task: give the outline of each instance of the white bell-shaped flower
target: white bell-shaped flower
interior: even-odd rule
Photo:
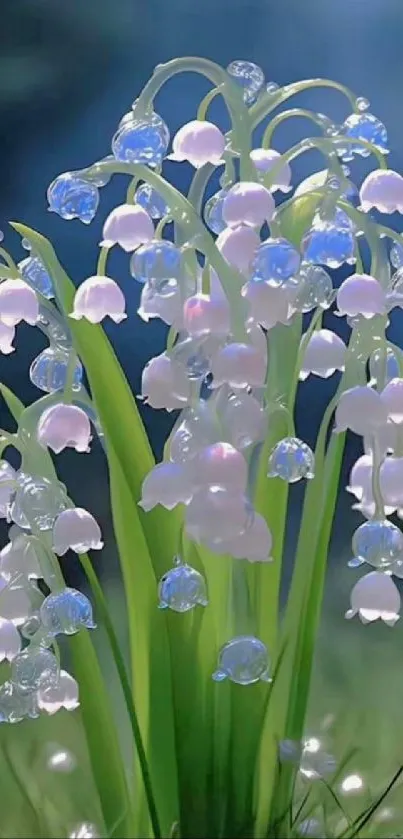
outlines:
[[[279,323],[286,324],[289,318],[289,297],[285,288],[272,286],[265,282],[259,282],[249,281],[244,286],[242,290],[242,294],[248,302],[249,306],[249,314],[250,318],[268,330]]]
[[[37,428],[37,439],[41,444],[50,448],[57,454],[67,447],[73,448],[79,452],[88,452],[91,438],[91,425],[87,414],[80,408],[74,405],[62,403],[58,403],[45,410],[40,417]]]
[[[188,161],[197,169],[208,163],[210,163],[216,166],[225,162],[222,158],[226,143],[224,135],[216,125],[208,121],[202,120],[193,120],[182,126],[176,134],[172,142],[173,152],[167,159],[179,161]]]
[[[11,499],[15,492],[16,486],[16,473],[13,467],[5,460],[0,460],[0,518],[7,518],[8,514],[8,510]]]
[[[32,612],[32,607],[29,590],[24,585],[9,583],[2,577],[0,577],[0,617],[10,621],[16,626],[21,626],[26,620]]]
[[[138,315],[146,322],[154,318],[159,318],[169,325],[174,325],[178,331],[183,327],[183,304],[180,286],[178,286],[172,294],[167,295],[159,294],[150,283],[146,282],[142,287],[139,307],[137,311]]]
[[[347,491],[352,494],[360,501],[364,499],[372,502],[372,480],[373,458],[372,453],[360,456],[355,462],[350,472],[349,483],[346,487]]]
[[[56,518],[53,528],[53,549],[58,556],[62,556],[70,549],[79,554],[84,553],[90,550],[102,550],[103,544],[100,527],[93,516],[85,509],[77,507],[64,510]]]
[[[253,522],[253,511],[246,497],[237,491],[218,486],[212,486],[206,489],[200,489],[193,496],[191,501],[185,509],[185,518],[186,530],[190,537],[198,541],[205,541],[209,544],[223,540],[234,539],[248,528]]]
[[[242,273],[248,275],[256,250],[260,244],[260,239],[256,231],[249,227],[243,226],[239,226],[235,228],[227,227],[218,236],[216,242],[216,246],[226,261],[237,269]]]
[[[252,227],[260,227],[266,222],[270,222],[273,216],[275,209],[275,202],[269,190],[261,184],[256,182],[240,181],[230,188],[224,199],[222,211],[223,218],[226,224],[231,227],[237,227],[240,225],[244,225]]]
[[[342,282],[337,292],[337,298],[338,314],[353,317],[360,315],[367,319],[371,318],[379,314],[384,314],[386,310],[386,295],[385,291],[377,280],[372,276],[365,274],[354,274]]]
[[[142,486],[142,497],[138,505],[146,512],[152,510],[155,506],[159,504],[170,510],[181,503],[185,504],[189,502],[192,496],[192,490],[186,469],[181,463],[171,462],[162,462],[154,467],[148,474],[144,480]]]
[[[250,155],[251,159],[259,173],[265,174],[272,171],[277,164],[282,155],[277,151],[273,149],[256,148],[251,151]],[[271,192],[279,190],[285,193],[290,191],[291,187],[290,185],[292,175],[291,168],[288,162],[284,162],[281,166],[275,177],[275,182],[270,187]]]
[[[188,298],[185,303],[183,309],[183,326],[192,337],[201,337],[207,335],[225,336],[229,334],[230,330],[230,311],[227,299],[223,296],[213,298],[209,295],[199,293]]]
[[[0,662],[5,659],[10,661],[21,651],[21,638],[20,634],[12,621],[0,617]]]
[[[10,354],[14,352],[15,348],[12,343],[14,339],[15,335],[15,327],[6,325],[5,323],[0,321],[0,352],[6,355]]]
[[[341,338],[335,333],[327,329],[321,329],[314,332],[310,338],[304,352],[299,378],[303,381],[311,374],[324,378],[330,377],[337,370],[344,370],[345,357],[346,353],[346,346]]]
[[[387,410],[381,399],[380,395],[374,390],[367,386],[357,386],[345,391],[341,396],[336,409],[335,418],[336,422],[334,432],[341,432],[350,429],[357,434],[361,435],[374,433],[376,429],[387,421]]]
[[[194,457],[188,465],[187,470],[193,490],[214,485],[225,487],[244,493],[246,489],[248,476],[248,468],[247,463],[243,455],[229,443],[223,442],[217,442],[206,447]]]
[[[71,318],[77,320],[84,318],[93,324],[101,322],[108,315],[115,323],[119,323],[127,317],[125,310],[125,298],[120,288],[116,282],[107,276],[96,275],[88,278],[79,286],[75,294],[73,312],[69,314]]]
[[[242,533],[235,538],[230,540],[211,544],[211,550],[216,553],[223,554],[227,554],[235,559],[245,559],[250,562],[271,562],[272,536],[264,517],[256,513],[255,514],[252,524]]]
[[[380,469],[379,477],[381,494],[384,501],[385,505],[394,509],[403,507],[403,457],[395,456],[392,455],[385,458],[381,464]]]
[[[219,350],[212,360],[213,388],[217,388],[226,383],[233,388],[262,387],[264,383],[266,374],[266,359],[260,348],[251,344],[235,343],[230,343]]]
[[[394,378],[386,385],[381,394],[381,399],[387,411],[388,418],[393,422],[400,425],[403,421],[403,378]]]
[[[238,449],[244,449],[255,443],[263,441],[267,427],[267,413],[260,403],[255,397],[248,393],[241,391],[239,392],[230,394],[221,408],[220,417],[227,436],[234,447]]]
[[[375,429],[375,434],[371,434],[364,437],[364,453],[373,454],[374,438],[375,436],[377,450],[381,458],[395,451],[398,445],[398,438],[400,427],[390,420],[386,421],[388,422],[382,424]]]
[[[60,670],[59,680],[56,684],[43,689],[39,689],[38,694],[38,705],[40,709],[51,715],[63,708],[70,711],[74,710],[79,707],[79,687],[77,682],[66,670]]]
[[[25,282],[21,279],[9,279],[0,283],[0,321],[8,327],[13,327],[22,321],[26,321],[29,324],[34,325],[37,321],[39,313],[39,303],[35,291]]]
[[[184,367],[173,360],[166,353],[162,354],[151,359],[143,369],[142,378],[142,397],[145,403],[156,409],[164,409],[170,411],[182,408],[186,405],[190,397],[191,390],[190,383]]]
[[[350,598],[351,607],[346,613],[346,618],[351,618],[358,614],[363,624],[380,619],[389,626],[393,626],[399,618],[399,614],[401,599],[397,588],[389,574],[383,572],[373,571],[361,578],[353,588]]]
[[[392,170],[386,169],[379,169],[371,172],[365,179],[362,184],[359,192],[362,211],[367,212],[373,208],[383,213],[390,214],[396,211],[403,213],[403,177],[398,173]]]
[[[10,540],[0,552],[0,574],[7,582],[18,581],[21,577],[38,579],[44,576],[41,569],[40,564],[35,548],[35,540],[30,533],[24,532],[14,524],[9,531],[9,536]]]
[[[109,248],[117,244],[126,252],[134,251],[138,247],[154,238],[154,225],[148,213],[138,204],[124,204],[117,207],[110,213],[105,222],[103,228],[103,239],[100,244],[101,246]]]

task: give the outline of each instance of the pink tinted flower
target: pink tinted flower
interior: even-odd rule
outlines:
[[[252,524],[243,533],[232,539],[214,544],[211,544],[211,551],[221,554],[227,554],[235,559],[245,559],[250,562],[269,562],[273,560],[270,554],[272,546],[272,536],[265,520],[261,515],[255,513]]]
[[[387,573],[373,571],[361,578],[353,588],[350,599],[351,607],[346,613],[345,618],[351,618],[358,614],[362,623],[368,623],[380,619],[389,626],[393,626],[399,618],[400,605],[401,601],[399,592],[392,579]]]
[[[236,538],[253,522],[253,512],[248,501],[243,494],[235,490],[218,486],[212,486],[197,491],[185,509],[185,521],[187,533],[197,541],[204,541],[208,543]]]
[[[153,239],[154,235],[154,226],[152,221],[146,210],[137,204],[124,204],[117,207],[110,213],[105,222],[103,228],[103,239],[100,244],[101,246],[110,248],[117,243],[124,251],[129,252],[133,251],[139,246]]]
[[[103,546],[100,527],[94,518],[86,509],[76,507],[62,511],[56,518],[53,528],[53,549],[58,556],[62,556],[70,549],[79,554],[84,553],[90,550],[100,550]]]
[[[229,227],[236,227],[243,225],[254,227],[260,227],[266,222],[270,222],[273,216],[275,209],[275,205],[274,200],[269,190],[260,183],[254,182],[240,181],[230,188],[224,199],[222,212],[224,220]]]
[[[383,314],[386,310],[386,293],[378,281],[372,276],[365,274],[354,274],[342,282],[337,292],[337,298],[338,314],[352,317],[360,315],[367,319],[371,318],[378,314]]]
[[[281,154],[273,149],[256,148],[251,151],[250,155],[251,159],[259,173],[265,174],[272,171],[278,164]],[[281,165],[276,175],[274,183],[270,187],[271,192],[279,190],[285,193],[290,191],[291,187],[290,185],[292,176],[290,164],[286,162]]]
[[[230,343],[220,349],[212,359],[213,388],[217,388],[226,383],[234,388],[257,387],[262,387],[264,383],[266,374],[266,358],[259,348],[250,344],[236,343]]]
[[[229,443],[217,442],[206,447],[196,455],[188,465],[189,478],[193,489],[217,485],[242,492],[246,491],[248,475],[248,469],[246,461],[242,454]]]
[[[37,438],[42,445],[47,446],[57,453],[69,446],[79,452],[88,452],[91,438],[91,425],[87,414],[79,407],[64,403],[60,403],[52,406],[43,412],[39,420],[37,430]]]
[[[224,229],[219,235],[216,241],[216,246],[226,261],[238,269],[241,273],[248,274],[253,259],[257,248],[260,244],[260,239],[257,233],[251,227],[241,226],[234,228],[229,227]]]
[[[393,422],[400,425],[403,421],[403,378],[395,378],[388,382],[388,383],[383,390],[380,398],[386,409],[388,418]]]
[[[258,282],[250,281],[242,288],[242,294],[248,302],[249,306],[249,317],[268,330],[275,326],[278,323],[287,324],[289,315],[289,298],[287,293],[284,288],[278,287],[274,287],[265,282]]]
[[[311,374],[326,378],[330,377],[337,370],[344,371],[344,366],[346,351],[346,346],[340,337],[335,333],[327,329],[321,329],[314,332],[309,340],[305,350],[300,372],[299,378],[303,381]]]
[[[101,322],[108,315],[115,323],[119,323],[127,317],[125,310],[125,299],[123,293],[115,281],[106,276],[96,275],[88,278],[79,286],[75,294],[73,311],[70,315],[71,318],[77,320],[84,318],[93,324]]]
[[[182,503],[188,503],[192,496],[192,492],[185,467],[181,463],[169,462],[162,462],[154,467],[148,474],[144,480],[142,486],[142,496],[139,506],[146,512],[152,510],[155,506],[159,504],[170,510]]]
[[[362,184],[360,191],[361,208],[365,213],[374,208],[383,213],[389,214],[397,211],[403,214],[403,177],[398,173],[392,170],[386,169],[379,169],[371,172],[365,179]]]
[[[15,335],[15,326],[8,326],[4,323],[0,321],[0,352],[5,355],[14,352],[15,348],[12,343],[14,339]]]
[[[23,320],[29,324],[34,325],[37,321],[39,313],[39,303],[35,291],[26,283],[21,279],[9,279],[0,283],[0,321],[8,327],[13,327]]]
[[[228,303],[225,296],[219,296],[212,298],[208,295],[199,293],[188,298],[185,302],[183,309],[183,321],[184,327],[192,337],[201,337],[207,335],[215,335],[219,336],[228,334],[230,330],[230,312]]]
[[[184,407],[190,397],[190,383],[184,368],[169,357],[166,353],[162,354],[151,359],[143,369],[142,380],[142,397],[145,403],[156,409],[164,408],[169,411]]]
[[[335,432],[342,432],[349,428],[356,433],[360,435],[375,433],[376,429],[387,421],[387,410],[381,399],[380,395],[374,390],[366,386],[357,386],[345,391],[341,396],[337,406],[335,418],[336,422],[335,428]]]
[[[223,134],[218,127],[209,121],[201,120],[193,120],[181,127],[173,139],[173,153],[167,157],[169,159],[179,161],[188,161],[197,169],[208,163],[215,165],[219,165],[224,162],[222,158],[226,142]]]

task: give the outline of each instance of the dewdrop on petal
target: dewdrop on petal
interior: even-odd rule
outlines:
[[[380,397],[382,402],[386,409],[388,418],[393,422],[400,425],[403,421],[403,378],[394,378],[387,384],[381,393]]]
[[[358,614],[361,622],[365,624],[380,619],[389,626],[393,626],[398,621],[401,602],[399,591],[388,573],[373,571],[361,578],[352,589],[350,600],[351,607],[344,616],[349,619]]]
[[[314,454],[308,445],[303,441],[295,437],[286,437],[279,441],[274,448],[269,456],[267,477],[278,477],[289,483],[294,483],[304,478],[311,479],[314,477]]]
[[[266,373],[266,359],[262,352],[255,346],[239,343],[230,343],[219,350],[212,360],[213,388],[217,388],[226,383],[233,388],[260,387],[264,385]]]
[[[224,200],[223,207],[223,218],[229,227],[236,227],[243,225],[260,228],[266,222],[270,222],[273,216],[275,209],[275,205],[274,200],[269,190],[260,183],[244,181],[240,181],[230,188]]]
[[[389,566],[399,559],[403,559],[403,534],[399,528],[386,519],[380,520],[374,519],[363,523],[355,532],[353,536],[352,543],[353,555],[361,560],[366,562],[376,568],[383,569]]]
[[[182,464],[171,462],[163,462],[153,467],[144,480],[142,486],[142,495],[139,505],[146,512],[152,510],[155,506],[159,504],[170,510],[182,503],[188,503],[192,496],[192,492],[185,468]]]
[[[249,317],[268,330],[275,326],[279,323],[286,324],[289,318],[289,299],[286,290],[281,287],[275,287],[266,282],[257,282],[251,280],[242,287],[242,293],[249,305]]]
[[[96,626],[93,619],[92,605],[88,598],[81,592],[72,588],[67,587],[59,591],[56,591],[48,595],[42,603],[39,612],[42,625],[50,635],[56,636],[61,634],[68,635],[72,635],[76,633],[83,627],[93,630]]]
[[[267,413],[258,400],[252,395],[244,392],[230,394],[221,409],[221,420],[227,436],[234,447],[238,449],[244,449],[256,443],[264,440],[267,427]]]
[[[99,275],[95,275],[88,278],[79,286],[75,294],[73,312],[69,314],[72,319],[77,320],[84,318],[93,324],[101,322],[108,315],[115,323],[119,323],[127,317],[125,310],[125,298],[122,291],[115,281],[108,277]]]
[[[53,549],[58,556],[63,556],[68,550],[72,550],[79,554],[84,553],[90,550],[100,550],[103,546],[100,527],[92,515],[87,510],[77,507],[64,510],[58,515],[53,526]]]
[[[258,173],[264,175],[271,172],[274,167],[278,167],[278,162],[282,155],[273,149],[257,148],[251,151],[250,157]],[[292,175],[290,166],[288,162],[284,162],[277,172],[274,183],[270,185],[269,189],[272,193],[278,190],[285,193],[289,192],[291,188],[290,184]]]
[[[142,397],[145,403],[156,409],[164,409],[170,411],[182,408],[186,405],[190,397],[191,387],[189,379],[183,366],[176,363],[166,353],[162,354],[151,359],[143,369],[142,378]]]
[[[198,489],[203,487],[216,486],[227,487],[232,490],[236,490],[242,493],[246,491],[248,475],[248,467],[244,456],[229,443],[217,442],[205,448],[196,455],[188,466],[187,470],[192,489]]]
[[[221,486],[212,486],[208,488],[197,490],[185,510],[185,520],[186,530],[189,536],[197,541],[223,541],[235,538],[243,532],[252,524],[254,513],[249,501],[242,493]]]
[[[39,313],[39,305],[36,293],[27,283],[20,279],[9,279],[0,283],[0,321],[8,327],[14,327],[23,320],[32,326],[37,322]]]
[[[20,634],[12,621],[0,617],[0,662],[6,660],[11,661],[20,652],[22,643]]]
[[[126,252],[134,251],[138,246],[150,240],[154,237],[154,225],[149,215],[140,205],[134,204],[124,204],[117,207],[110,213],[105,222],[103,228],[101,246],[109,248],[117,244]]]
[[[344,280],[338,289],[336,298],[338,309],[338,314],[352,317],[361,316],[368,319],[380,314],[384,314],[386,310],[386,296],[385,291],[377,280],[372,276],[365,274],[354,274]]]
[[[386,424],[388,416],[386,407],[383,403],[379,394],[374,390],[367,386],[356,386],[343,392],[340,398],[336,409],[335,418],[335,426],[334,430],[336,433],[345,431],[349,429],[359,435],[374,433],[382,424]]]
[[[0,321],[0,353],[7,355],[12,353],[15,349],[12,342],[13,342],[15,335],[15,326],[7,326],[5,323]]]
[[[216,241],[216,246],[221,254],[228,263],[239,270],[243,274],[248,275],[255,253],[261,242],[260,238],[256,232],[251,227],[243,226],[239,226],[234,228],[226,227],[219,235]]]
[[[193,120],[181,127],[173,139],[173,153],[167,158],[176,161],[189,161],[197,170],[207,163],[210,163],[216,166],[224,163],[222,157],[225,147],[226,142],[223,134],[218,127],[209,121],[201,120]]]
[[[260,680],[270,682],[270,677],[269,673],[270,663],[267,649],[264,643],[254,636],[243,635],[233,638],[222,647],[219,654],[218,667],[211,677],[216,681],[222,681],[227,678],[236,684],[243,685],[253,684]]]
[[[40,417],[37,428],[37,438],[41,445],[50,447],[55,453],[59,453],[67,447],[73,448],[78,452],[88,452],[91,438],[91,425],[87,414],[80,408],[74,405],[63,403],[59,403],[45,410]]]
[[[310,338],[304,352],[299,378],[303,381],[311,374],[325,378],[329,378],[336,370],[343,371],[344,367],[346,352],[346,346],[341,338],[335,333],[327,329],[321,329],[313,332]]]
[[[361,208],[365,213],[374,208],[385,214],[390,214],[396,211],[403,214],[403,177],[398,173],[392,170],[386,169],[379,169],[373,171],[366,177],[361,186],[360,193]]]
[[[77,682],[66,670],[60,670],[59,679],[57,683],[46,688],[40,688],[38,692],[38,705],[39,709],[46,712],[47,714],[52,715],[63,708],[70,711],[74,710],[79,707],[79,687]]]
[[[22,691],[33,692],[41,688],[44,689],[55,686],[58,682],[59,678],[59,665],[56,656],[49,650],[38,646],[30,645],[13,659],[11,667],[11,681]]]
[[[207,335],[227,336],[230,331],[230,312],[228,303],[225,297],[222,297],[213,299],[208,295],[200,293],[190,297],[185,301],[183,309],[183,326],[192,337],[201,337]]]
[[[175,612],[182,613],[189,611],[198,605],[204,606],[208,606],[207,588],[205,579],[198,571],[176,557],[174,567],[164,574],[159,583],[158,591],[159,597],[158,609],[170,609]]]

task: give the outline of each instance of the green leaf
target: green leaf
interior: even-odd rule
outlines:
[[[0,383],[0,391],[6,403],[8,408],[14,419],[18,422],[25,408],[25,407],[21,400],[4,384]]]

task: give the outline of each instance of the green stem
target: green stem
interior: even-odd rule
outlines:
[[[139,181],[138,177],[133,177],[131,181],[127,190],[126,197],[126,203],[129,204],[135,203],[135,195]]]
[[[214,88],[208,92],[201,102],[198,108],[197,115],[197,119],[202,121],[206,120],[207,116],[207,111],[211,103],[218,95],[222,95],[222,91],[218,88]]]
[[[0,257],[3,258],[6,264],[16,277],[17,279],[19,276],[19,274],[17,266],[11,255],[9,254],[7,250],[0,246]]]
[[[165,226],[173,221],[172,216],[169,214],[161,218],[156,227],[155,232],[155,238],[158,239],[162,238],[163,231]]]
[[[73,393],[74,375],[76,367],[77,361],[77,357],[75,352],[73,348],[69,351],[69,358],[67,366],[65,386],[63,392],[63,402],[67,404],[71,404],[73,397]]]
[[[103,246],[100,249],[97,264],[96,272],[97,276],[106,276],[106,266],[110,248]]]
[[[321,128],[324,128],[324,119],[320,117],[314,112],[310,110],[299,108],[294,108],[280,113],[271,120],[265,130],[261,144],[262,148],[270,148],[272,137],[275,130],[282,122],[291,118],[300,117],[309,119]],[[330,126],[332,121],[328,118],[327,122]]]
[[[277,94],[273,96],[273,93],[268,92],[260,97],[256,104],[252,106],[249,112],[252,123],[252,128],[254,128],[267,116],[275,109],[292,97],[307,90],[320,87],[331,88],[340,92],[346,96],[350,103],[354,112],[358,112],[356,103],[357,99],[356,95],[347,87],[339,83],[329,80],[321,78],[305,80],[287,85],[280,89]]]

